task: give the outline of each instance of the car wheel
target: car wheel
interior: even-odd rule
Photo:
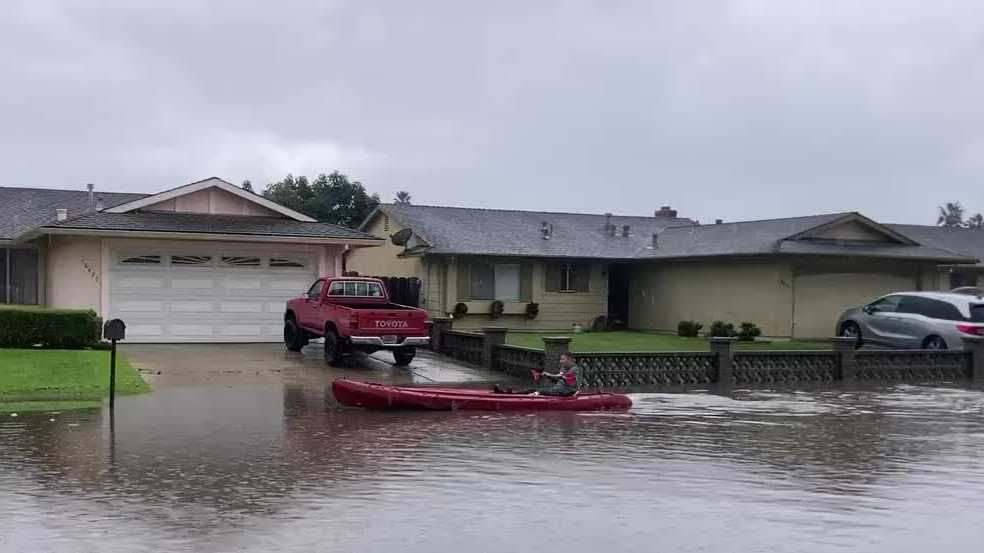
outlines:
[[[938,336],[929,336],[924,340],[923,345],[923,349],[934,350],[944,350],[948,349],[945,341],[942,337]]]
[[[852,321],[846,321],[841,327],[839,334],[839,336],[847,338],[853,338],[855,341],[855,347],[859,348],[863,345],[862,334],[860,327],[858,324]]]
[[[404,348],[402,349],[394,350],[393,353],[395,364],[401,366],[409,365],[415,357],[415,348]]]
[[[326,330],[324,337],[324,356],[326,361],[332,365],[340,365],[343,360],[343,353],[341,341],[335,331],[331,330]]]
[[[284,331],[284,342],[286,347],[289,351],[298,352],[308,343],[308,340],[305,332],[297,326],[296,322],[292,319],[285,320]]]

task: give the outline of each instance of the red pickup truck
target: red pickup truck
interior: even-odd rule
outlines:
[[[370,353],[384,349],[392,350],[396,364],[405,366],[413,360],[416,346],[426,346],[429,342],[428,314],[423,309],[390,303],[386,288],[380,280],[370,278],[345,277],[341,278],[320,278],[310,287],[305,296],[289,300],[285,311],[284,340],[288,351],[299,351],[313,338],[324,337],[324,352],[326,360],[333,364],[339,364],[347,353],[358,351]]]

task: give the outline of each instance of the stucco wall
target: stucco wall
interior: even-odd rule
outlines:
[[[672,262],[634,265],[631,270],[629,324],[631,328],[675,331],[680,320],[695,320],[704,323],[706,329],[714,319],[733,322],[752,321],[759,325],[765,334],[777,336],[789,335],[792,324],[792,266],[787,263],[759,261],[729,262],[716,261],[712,262]]]
[[[506,302],[504,315],[496,320],[487,315],[491,301],[477,300],[466,301],[470,311],[466,316],[455,320],[453,328],[466,329],[487,326],[500,326],[520,330],[558,330],[569,331],[576,322],[587,328],[596,317],[608,314],[608,284],[607,263],[592,263],[588,293],[545,292],[546,263],[542,261],[532,261],[532,272],[531,301],[539,304],[539,315],[533,319],[527,319],[524,314],[527,302]],[[457,297],[457,264],[434,260],[434,265],[446,266],[447,274],[444,288],[446,309],[450,311],[459,301]],[[444,315],[433,311],[431,315]]]
[[[387,224],[387,217],[381,215],[365,230],[373,235],[385,239],[385,243],[380,247],[363,248],[355,250],[348,254],[346,261],[346,271],[356,271],[361,275],[412,277],[425,278],[425,271],[422,260],[418,257],[398,257],[405,249],[401,246],[395,245],[389,240],[389,236],[403,228],[397,225],[391,219]]]
[[[934,288],[933,267],[897,261],[876,261],[860,259],[792,259],[786,260],[722,259],[711,261],[674,262],[639,265],[633,268],[630,290],[630,324],[631,328],[675,331],[680,320],[696,320],[708,327],[715,319],[736,323],[747,321],[755,322],[767,336],[807,338],[826,338],[833,335],[836,320],[843,311],[890,292]]]
[[[101,250],[101,240],[95,237],[56,235],[51,237],[47,250],[45,270],[45,292],[46,304],[52,307],[67,308],[88,308],[100,312]]]

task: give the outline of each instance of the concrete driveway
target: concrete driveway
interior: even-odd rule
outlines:
[[[502,380],[506,377],[500,373],[468,366],[421,349],[410,366],[400,367],[393,365],[392,354],[379,352],[370,356],[355,354],[341,367],[332,367],[323,359],[321,343],[313,343],[299,353],[289,352],[280,344],[121,344],[120,350],[154,388],[190,385],[242,386],[280,383],[291,385],[320,387],[337,377],[401,384],[484,382]]]

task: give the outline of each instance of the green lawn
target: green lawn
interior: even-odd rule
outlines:
[[[638,352],[661,351],[709,351],[708,341],[704,338],[685,338],[672,335],[632,331],[613,331],[609,332],[563,333],[559,332],[545,333],[509,332],[506,340],[508,344],[543,349],[542,336],[568,336],[572,337],[571,348],[573,352]],[[786,340],[738,342],[736,348],[740,350],[807,350],[830,349],[830,343]]]
[[[23,410],[47,410],[61,408],[79,408],[98,401],[108,393],[109,367],[109,352],[88,350],[0,349],[0,412],[14,411],[13,407]],[[118,394],[135,394],[149,391],[149,387],[123,356],[117,355],[116,389]]]

